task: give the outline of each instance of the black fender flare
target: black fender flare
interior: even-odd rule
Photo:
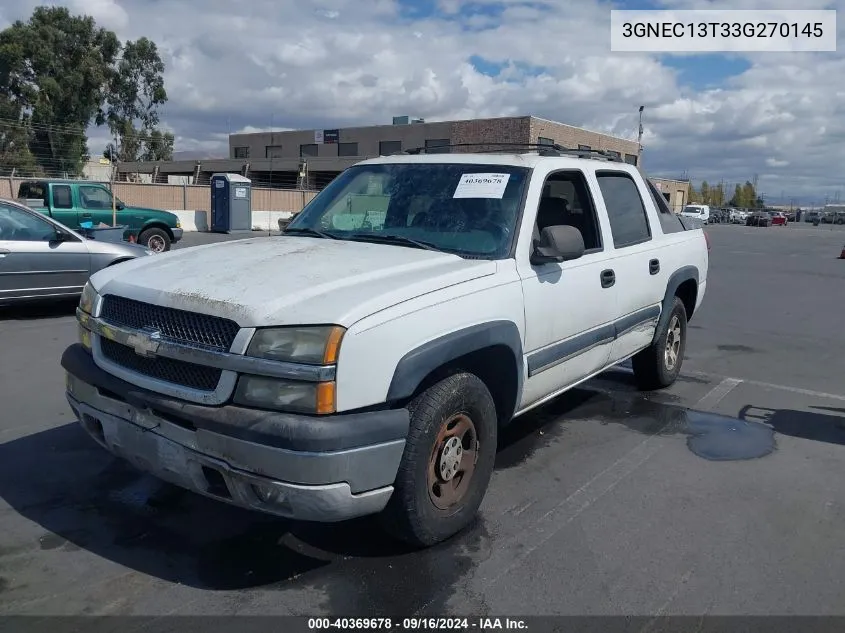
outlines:
[[[406,353],[397,364],[388,390],[387,401],[392,402],[408,399],[414,394],[421,383],[430,373],[450,362],[465,355],[495,346],[504,346],[510,349],[514,356],[518,383],[514,411],[516,411],[521,398],[523,386],[523,358],[522,337],[515,323],[504,319],[481,323],[451,332],[426,343]]]
[[[698,287],[699,281],[699,271],[697,266],[689,266],[683,266],[670,275],[662,302],[661,315],[655,333],[653,341],[656,342],[658,333],[668,320],[672,305],[677,291],[681,284],[692,279]]]

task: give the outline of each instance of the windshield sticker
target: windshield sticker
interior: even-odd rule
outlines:
[[[473,173],[471,174],[462,174],[453,196],[453,198],[486,198],[499,199],[503,198],[505,190],[509,180],[510,174],[504,173]]]

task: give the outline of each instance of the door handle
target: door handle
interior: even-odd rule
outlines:
[[[615,284],[615,272],[609,269],[601,272],[601,284],[602,288],[609,288]]]
[[[658,259],[653,259],[649,261],[649,271],[651,275],[656,275],[660,270],[660,263]]]

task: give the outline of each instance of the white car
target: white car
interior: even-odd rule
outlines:
[[[680,215],[701,221],[704,224],[708,224],[710,217],[710,207],[707,205],[688,205],[681,211]]]
[[[491,479],[499,430],[534,408],[628,358],[642,389],[666,388],[677,378],[683,362],[688,323],[705,297],[709,246],[698,224],[677,216],[636,167],[601,155],[580,159],[561,147],[547,147],[543,153],[400,155],[364,161],[344,171],[291,222],[282,236],[254,238],[172,252],[97,273],[86,288],[77,311],[84,341],[65,350],[68,402],[88,433],[109,451],[170,482],[229,503],[285,517],[330,522],[379,512],[392,535],[425,547],[448,538],[472,521]]]

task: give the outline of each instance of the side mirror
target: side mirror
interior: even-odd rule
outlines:
[[[125,207],[124,203],[120,202],[117,202],[116,205],[116,210],[121,210],[125,209]]]
[[[586,249],[581,232],[577,228],[566,225],[556,225],[544,228],[540,234],[540,238],[534,245],[530,260],[532,264],[558,263],[577,259],[583,256]]]

